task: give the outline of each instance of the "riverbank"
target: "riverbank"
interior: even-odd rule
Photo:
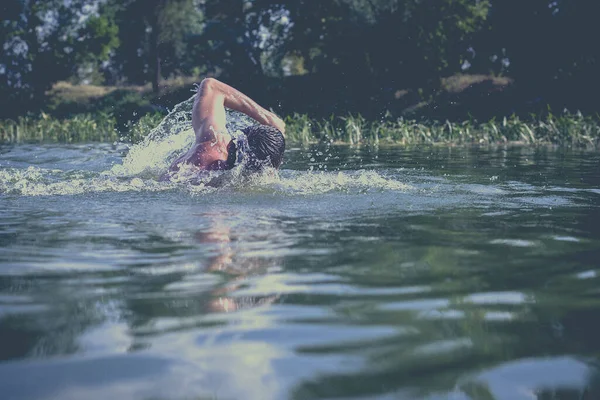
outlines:
[[[484,75],[461,75],[441,79],[439,91],[427,98],[408,91],[397,91],[385,114],[365,111],[362,115],[336,110],[327,118],[321,109],[318,113],[303,111],[286,117],[288,143],[336,142],[354,144],[367,143],[414,144],[478,144],[517,143],[531,145],[545,144],[593,148],[600,147],[600,117],[567,111],[553,115],[549,109],[520,104],[524,97],[516,94],[514,83],[511,79]],[[190,98],[193,84],[198,78],[188,77],[164,81],[160,97],[154,94],[150,86],[109,86],[75,85],[64,82],[57,83],[47,94],[48,99],[44,109],[37,113],[0,121],[0,143],[45,142],[71,143],[82,142],[140,142],[167,115],[169,107]],[[289,105],[275,111],[281,115],[286,115],[285,110],[300,110]],[[287,88],[294,93],[300,90],[292,87]]]
[[[342,116],[325,119],[312,119],[306,115],[298,114],[286,117],[287,128],[286,137],[290,143],[338,142],[352,144],[490,144],[518,142],[522,144],[535,145],[547,144],[588,148],[598,148],[600,144],[600,120],[580,113],[564,113],[560,115],[549,114],[542,118],[532,118],[528,121],[515,117],[479,122],[469,120],[461,122],[418,121],[413,119],[385,119],[381,121],[368,121],[360,116]],[[78,115],[67,119],[57,119],[44,114],[37,118],[29,117],[0,121],[0,143],[47,142],[66,143],[89,142],[122,142],[135,143],[141,141],[162,120],[163,115],[159,113],[147,114],[134,123],[130,122],[121,128],[116,117],[108,113]]]

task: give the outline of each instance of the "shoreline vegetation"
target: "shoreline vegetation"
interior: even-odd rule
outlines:
[[[565,112],[559,115],[549,114],[542,118],[532,117],[527,121],[515,116],[481,122],[470,120],[459,122],[420,121],[402,118],[393,119],[389,118],[378,121],[368,121],[360,115],[337,116],[326,119],[312,119],[306,115],[296,114],[285,118],[287,126],[286,137],[289,143],[301,144],[327,142],[353,144],[397,144],[402,145],[425,144],[465,145],[474,144],[500,144],[515,143],[529,145],[553,145],[583,148],[600,148],[600,122],[599,118]],[[121,129],[116,119],[111,113],[82,114],[61,120],[42,113],[40,117],[20,117],[14,120],[0,121],[0,144],[30,143],[34,142],[55,143],[115,142],[138,143],[165,117],[162,113],[146,114],[136,122],[129,122]]]
[[[388,112],[382,117],[375,120],[358,114],[332,115],[328,117],[299,113],[284,117],[287,124],[286,137],[289,143],[297,144],[327,142],[354,144],[394,144],[405,145],[422,144],[463,145],[476,144],[480,145],[514,143],[524,145],[553,145],[600,149],[600,116],[569,112],[555,113],[543,109],[501,117],[478,113],[473,118],[468,112],[484,104],[500,113],[507,108],[498,106],[512,103],[510,92],[512,83],[511,79],[480,75],[456,75],[442,80],[442,89],[433,97],[426,99],[415,97],[402,112]],[[0,144],[36,142],[57,143],[113,142],[139,143],[167,116],[167,104],[174,105],[190,97],[193,84],[197,79],[188,77],[164,81],[165,92],[159,97],[153,95],[150,85],[111,87],[88,85],[75,85],[65,82],[57,83],[47,94],[49,98],[44,112],[0,120]],[[494,96],[499,96],[503,100],[494,102]]]
[[[0,114],[2,142],[37,141],[75,142],[88,141],[139,141],[156,117],[190,97],[196,83],[209,76],[222,80],[289,120],[290,142],[331,141],[353,143],[546,143],[597,148],[600,120],[600,73],[600,46],[588,46],[589,39],[600,36],[600,25],[595,21],[600,9],[599,1],[438,0],[438,8],[423,0],[282,1],[212,0],[130,0],[14,1],[8,1],[0,36],[5,51],[0,52]]]

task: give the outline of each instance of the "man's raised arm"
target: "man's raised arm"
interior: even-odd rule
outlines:
[[[272,126],[279,130],[285,135],[285,123],[278,116],[262,107],[250,98],[234,88],[213,78],[205,78],[201,84],[201,90],[211,91],[216,95],[215,98],[222,99],[224,106],[243,113],[254,119],[260,124]]]

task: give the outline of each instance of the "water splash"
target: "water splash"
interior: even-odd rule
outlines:
[[[101,176],[95,173],[73,172],[45,169],[31,166],[26,169],[17,169],[11,168],[0,170],[0,194],[7,194],[29,196],[68,195],[74,195],[86,193],[144,191],[160,191],[172,189],[173,185],[150,179],[143,179],[139,177],[122,178]]]
[[[149,178],[158,177],[167,170],[174,159],[194,143],[194,133],[188,124],[185,129],[156,141],[146,140],[131,147],[122,164],[114,165],[109,171],[104,172],[108,176],[126,177],[131,176],[141,176]]]
[[[176,105],[171,111],[146,137],[143,141],[131,147],[122,164],[113,166],[110,171],[106,171],[107,176],[117,176],[121,177],[136,176],[156,177],[165,171],[169,166],[173,159],[185,149],[191,146],[194,141],[194,133],[191,127],[191,113],[194,96]]]
[[[261,174],[246,175],[241,167],[237,167],[230,171],[222,172],[212,172],[202,171],[192,166],[185,166],[170,176],[171,183],[192,184],[189,189],[195,193],[204,193],[218,187],[222,189],[250,190],[255,192],[272,191],[289,194],[317,194],[331,192],[367,192],[373,190],[408,190],[409,186],[371,171],[343,172],[285,172],[281,175],[270,169]],[[177,105],[171,112],[140,144],[133,146],[121,165],[115,165],[109,173],[118,176],[129,176],[156,177],[165,172],[174,159],[194,143],[194,133],[191,128],[191,113],[194,97]],[[251,118],[234,110],[226,109],[228,132],[235,132],[255,123]]]
[[[200,171],[192,166],[182,168],[169,182],[162,182],[153,177],[135,176],[119,176],[103,173],[53,170],[30,166],[26,169],[9,168],[0,170],[0,194],[28,196],[75,195],[89,193],[114,192],[151,192],[175,190],[186,192],[195,195],[204,195],[218,191],[297,196],[317,195],[329,193],[366,194],[388,191],[408,191],[413,187],[373,171],[321,172],[279,171],[267,170],[260,174],[245,175],[240,168],[224,172]]]
[[[193,144],[195,136],[191,126],[191,113],[194,97],[176,105],[157,127],[153,129],[141,143],[131,146],[121,163],[113,165],[110,169],[101,172],[87,171],[66,171],[30,166],[26,168],[0,168],[0,193],[29,196],[52,195],[72,195],[86,193],[111,192],[182,190],[195,195],[211,193],[218,190],[251,193],[273,193],[287,195],[316,195],[331,192],[354,193],[359,194],[377,191],[403,191],[411,188],[396,180],[373,171],[366,170],[341,172],[314,171],[307,167],[308,171],[304,172],[287,170],[279,171],[267,169],[262,174],[247,174],[241,164],[228,171],[203,171],[193,165],[187,165],[169,176],[169,182],[164,182],[160,179],[175,159]],[[242,113],[227,109],[227,128],[232,134],[256,122]]]
[[[192,111],[194,96],[176,105],[173,109],[147,136],[141,143],[132,146],[128,154],[121,165],[116,165],[107,173],[117,176],[133,176],[156,177],[165,172],[174,160],[194,143],[194,133],[191,127]],[[255,123],[251,118],[234,110],[226,109],[227,128],[229,132],[235,132]]]
[[[282,173],[281,177],[273,176],[257,176],[253,184],[266,190],[274,190],[282,194],[303,195],[315,195],[336,192],[362,194],[374,192],[391,191],[403,191],[410,190],[411,186],[402,183],[392,178],[386,177],[374,171],[358,170],[360,171],[342,172],[328,172],[324,171],[316,172],[311,171],[307,172],[291,171]]]

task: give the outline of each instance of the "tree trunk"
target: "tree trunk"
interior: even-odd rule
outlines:
[[[160,94],[160,90],[161,72],[161,61],[159,53],[157,48],[154,55],[155,57],[155,64],[152,82],[152,84],[153,91],[156,95]]]
[[[152,88],[155,95],[160,95],[161,68],[161,62],[159,48],[159,44],[160,30],[158,17],[159,11],[160,13],[161,2],[159,1],[150,20],[151,27],[150,40],[150,62],[151,68],[150,68]]]

